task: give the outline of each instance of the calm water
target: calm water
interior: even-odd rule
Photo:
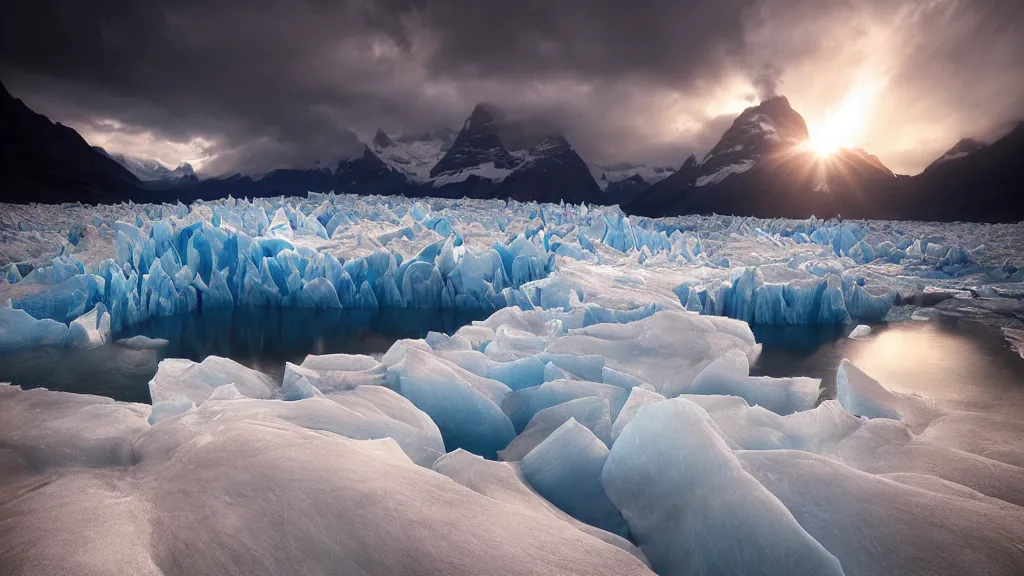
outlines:
[[[114,335],[115,340],[137,335],[169,340],[169,346],[155,350],[132,350],[116,345],[87,350],[46,347],[0,355],[0,382],[12,382],[26,388],[43,387],[53,390],[98,394],[126,401],[150,402],[148,383],[163,358],[184,358],[199,361],[211,355],[226,357],[280,379],[286,362],[300,363],[307,354],[349,353],[354,354],[383,354],[397,339],[425,337],[428,331],[453,333],[460,327],[483,317],[478,313],[443,311],[385,310],[380,312],[260,309],[239,308],[205,313],[154,319]]]
[[[430,331],[451,333],[481,316],[437,311],[386,310],[381,312],[239,309],[204,314],[155,319],[114,336],[119,339],[139,334],[169,340],[169,346],[155,350],[131,350],[114,344],[89,351],[59,348],[37,348],[0,356],[0,382],[74,392],[98,394],[128,401],[149,402],[148,384],[162,358],[173,357],[200,361],[210,355],[227,357],[280,379],[286,362],[300,363],[307,354],[351,353],[381,354],[400,338],[422,338]],[[954,320],[877,325],[867,339],[853,340],[846,337],[852,327],[834,326],[756,326],[753,331],[764,350],[752,370],[752,375],[817,377],[823,380],[822,398],[835,398],[835,371],[841,359],[848,358],[890,389],[919,393],[963,407],[1018,408],[1024,399],[1024,360],[1009,348],[999,331],[973,322]]]
[[[896,391],[918,393],[941,401],[946,405],[968,408],[998,409],[1003,406],[1018,410],[1024,393],[1024,361],[1007,343],[998,329],[972,322],[954,319],[941,319],[936,322],[911,322],[873,326],[871,336],[856,340],[845,337],[853,327],[754,327],[755,336],[763,345],[763,352],[751,370],[754,375],[779,376],[801,375],[822,378],[822,398],[834,398],[836,370],[840,361],[847,358],[886,387]]]

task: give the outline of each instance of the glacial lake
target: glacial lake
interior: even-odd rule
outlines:
[[[429,331],[452,333],[475,320],[485,319],[487,315],[479,312],[395,309],[376,311],[353,310],[265,309],[234,308],[152,319],[112,335],[115,340],[138,335],[169,340],[168,346],[159,349],[133,350],[117,345],[108,345],[92,350],[51,347],[38,347],[0,355],[0,382],[11,382],[26,388],[42,387],[53,390],[102,395],[125,401],[151,402],[147,383],[155,375],[159,362],[165,358],[184,358],[199,362],[211,355],[226,357],[281,380],[286,362],[299,363],[309,354],[343,353],[376,355],[383,354],[400,338],[424,338]]]
[[[0,355],[0,382],[12,382],[25,387],[97,394],[125,401],[151,402],[147,384],[163,358],[185,358],[199,362],[211,355],[223,356],[280,379],[286,362],[300,363],[307,354],[384,354],[398,338],[424,338],[429,331],[451,333],[485,315],[450,311],[384,310],[380,312],[237,308],[220,311],[152,319],[114,335],[115,340],[138,335],[169,340],[167,347],[153,350],[134,350],[112,344],[92,350],[40,347]],[[932,322],[905,322],[872,326],[872,333],[864,339],[847,338],[852,326],[755,326],[752,331],[764,348],[750,374],[780,377],[805,376],[822,378],[822,399],[836,397],[836,368],[845,357],[890,389],[918,393],[968,408],[997,409],[1005,404],[1020,406],[1014,398],[1024,395],[1024,361],[1006,342],[997,329],[967,321],[942,318]]]

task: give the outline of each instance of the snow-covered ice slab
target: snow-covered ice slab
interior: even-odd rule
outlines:
[[[227,410],[215,419],[183,416],[145,429],[128,448],[134,459],[122,466],[112,463],[103,469],[78,467],[41,477],[0,476],[0,490],[6,521],[0,523],[1,556],[4,568],[16,574],[189,574],[240,573],[251,574],[336,573],[469,575],[506,573],[510,569],[523,574],[652,574],[639,558],[580,530],[553,514],[541,514],[531,505],[492,499],[412,462],[393,440],[362,441],[281,419],[255,420],[248,410]],[[80,410],[71,422],[56,425],[37,422],[36,438],[48,437],[53,447],[79,447],[82,433],[98,421]],[[23,460],[39,448],[28,441],[11,446],[5,443],[4,457]],[[74,395],[41,391],[14,391],[13,395],[51,395],[57,404],[77,401]],[[5,440],[11,432],[3,419]],[[141,414],[134,425],[145,424]],[[231,405],[234,400],[212,401]],[[209,409],[210,400],[197,410]]]

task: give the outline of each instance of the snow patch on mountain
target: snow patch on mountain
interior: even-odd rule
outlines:
[[[426,139],[408,140],[400,139],[390,140],[389,144],[381,147],[376,137],[373,144],[372,150],[378,157],[395,170],[401,173],[414,182],[424,182],[430,178],[430,171],[444,155],[451,142],[432,135]]]
[[[156,181],[174,179],[196,175],[190,163],[184,162],[180,163],[176,168],[172,169],[153,159],[133,157],[118,153],[110,153],[99,147],[95,148],[120,164],[140,180],[145,181]]]
[[[601,190],[606,190],[609,184],[619,182],[637,176],[649,185],[662,181],[675,172],[675,168],[661,165],[631,164],[625,163],[610,165],[603,165],[592,163],[586,164]]]
[[[710,184],[716,184],[722,181],[731,175],[744,173],[752,168],[755,164],[755,160],[742,160],[734,164],[730,164],[722,167],[710,174],[697,178],[695,184],[698,187]]]
[[[495,182],[499,182],[505,179],[514,169],[496,167],[494,162],[489,162],[477,166],[453,172],[443,174],[431,180],[431,185],[436,188],[446,185],[465,181],[474,176]]]

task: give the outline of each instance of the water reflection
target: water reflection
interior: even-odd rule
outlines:
[[[350,353],[355,354],[382,354],[399,338],[424,338],[428,331],[452,333],[462,326],[487,316],[480,313],[444,311],[396,310],[371,311],[237,308],[195,314],[153,319],[114,335],[118,339],[139,335],[169,340],[169,346],[158,350],[131,350],[114,344],[89,351],[59,348],[34,348],[0,356],[0,382],[13,382],[26,388],[43,387],[53,390],[98,394],[126,401],[149,402],[148,382],[155,373],[160,359],[171,357],[200,361],[211,355],[223,356],[278,378],[282,377],[285,362],[299,363],[308,354]]]
[[[945,405],[974,409],[1007,406],[1019,409],[1018,401],[1024,393],[1024,361],[1011,350],[999,331],[981,324],[955,319],[944,319],[936,322],[912,322],[874,326],[871,336],[853,341],[845,337],[851,328],[799,327],[755,327],[755,336],[763,345],[762,354],[752,369],[752,374],[774,376],[809,376],[822,378],[822,398],[835,398],[835,373],[841,359],[847,358],[891,390],[921,394],[940,401]]]

